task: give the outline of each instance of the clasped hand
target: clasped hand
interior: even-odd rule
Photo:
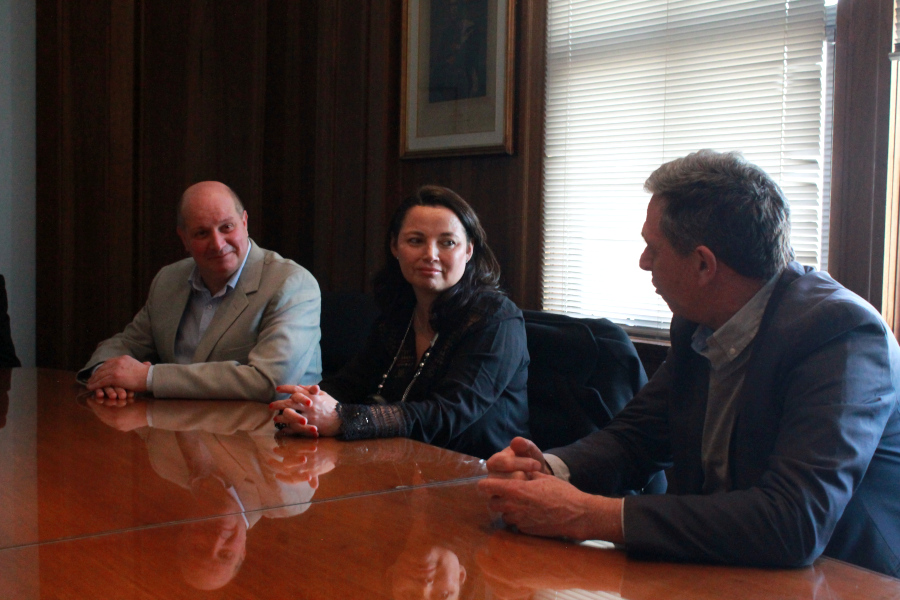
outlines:
[[[95,398],[98,403],[114,406],[122,406],[133,401],[135,392],[143,392],[147,390],[146,383],[150,362],[141,362],[130,356],[122,355],[104,361],[94,372],[87,383],[87,389],[95,392]]]
[[[577,539],[603,539],[614,542],[622,542],[621,521],[621,500],[590,495],[553,476],[539,448],[531,441],[518,437],[512,440],[509,447],[491,457],[487,462],[489,477],[480,481],[477,488],[489,498],[489,509],[501,513],[506,524],[515,525],[522,532],[536,535]]]
[[[317,489],[319,484],[319,476],[329,472],[334,469],[339,460],[333,446],[319,447],[317,440],[292,439],[273,449],[275,454],[279,456],[281,460],[270,457],[266,459],[266,463],[275,474],[275,479],[290,484],[305,482],[313,489]]]
[[[88,406],[102,422],[115,429],[122,431],[130,431],[148,425],[147,410],[147,403],[142,401],[140,402],[135,402],[123,407],[115,406],[111,406],[100,401],[88,398],[86,402]]]
[[[335,409],[337,402],[334,398],[320,389],[318,385],[305,386],[301,385],[284,385],[276,387],[278,392],[291,394],[290,398],[270,403],[269,408],[273,411],[281,411],[272,419],[277,423],[284,423],[291,432],[310,437],[324,436],[328,437],[337,436],[340,432],[342,423]]]

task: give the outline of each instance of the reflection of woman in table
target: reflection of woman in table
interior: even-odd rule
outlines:
[[[382,316],[376,324],[366,346],[339,374],[317,386],[281,386],[278,391],[293,394],[289,399],[271,403],[271,409],[284,412],[274,418],[302,436],[340,436],[346,439],[381,437],[408,437],[486,459],[526,429],[527,413],[526,383],[528,358],[522,312],[498,290],[499,268],[475,213],[467,203],[450,189],[427,185],[402,203],[391,220],[386,247],[392,258],[375,279],[376,296],[382,306]]]
[[[408,515],[408,534],[396,557],[385,573],[385,583],[389,596],[395,600],[418,600],[471,598],[482,597],[484,587],[474,561],[473,552],[483,544],[487,534],[474,524],[455,522],[448,518],[447,511],[453,509],[451,501],[429,488],[420,488],[409,493]]]

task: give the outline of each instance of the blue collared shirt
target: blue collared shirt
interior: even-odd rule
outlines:
[[[693,334],[691,347],[693,351],[708,359],[710,366],[708,396],[702,440],[701,461],[704,473],[703,491],[707,494],[731,490],[731,476],[729,471],[731,439],[737,412],[736,402],[742,388],[752,352],[752,343],[758,333],[765,310],[779,277],[780,272],[769,281],[734,315],[716,331],[700,324]]]

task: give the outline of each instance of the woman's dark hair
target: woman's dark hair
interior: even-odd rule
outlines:
[[[446,331],[454,326],[480,294],[487,292],[499,292],[500,267],[486,240],[486,235],[474,211],[465,200],[448,188],[435,185],[425,185],[403,201],[394,212],[387,231],[385,246],[386,256],[390,257],[393,243],[397,241],[404,221],[410,209],[417,206],[444,207],[453,212],[464,228],[467,240],[473,247],[472,255],[459,282],[438,295],[431,307],[430,325],[435,332]],[[383,314],[387,315],[396,310],[406,311],[417,302],[411,285],[403,276],[398,261],[390,259],[374,278],[374,290]]]

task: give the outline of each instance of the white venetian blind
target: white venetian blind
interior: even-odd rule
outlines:
[[[739,150],[779,182],[792,206],[792,243],[799,261],[821,267],[824,123],[825,12],[823,0],[549,0],[545,180],[543,307],[547,310],[586,316],[605,316],[640,333],[667,328],[672,314],[654,291],[648,274],[637,268],[643,246],[640,234],[649,197],[642,189],[644,180],[660,164],[699,149]]]

